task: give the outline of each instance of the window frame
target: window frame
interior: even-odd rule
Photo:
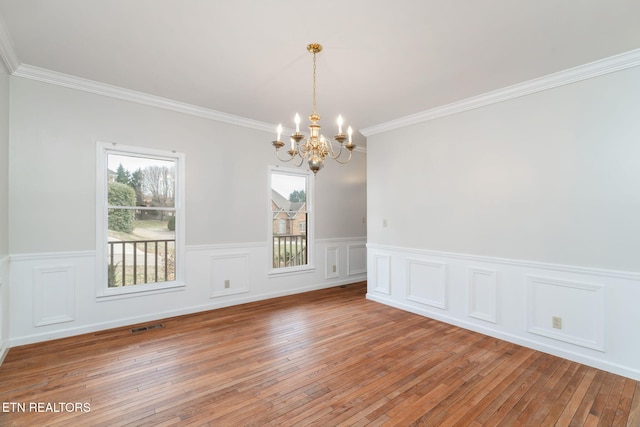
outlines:
[[[291,168],[282,167],[275,165],[268,168],[267,190],[268,208],[268,232],[269,276],[275,276],[311,272],[315,270],[314,241],[314,217],[313,213],[314,185],[314,176],[311,171]],[[305,206],[307,218],[306,222],[307,256],[307,263],[303,265],[289,267],[273,268],[274,247],[273,242],[274,232],[272,202],[272,176],[274,173],[278,174],[296,176],[305,178],[306,184],[305,192],[306,196]]]
[[[184,201],[185,185],[185,155],[176,151],[162,150],[121,144],[113,142],[97,142],[96,159],[96,264],[96,299],[101,301],[180,290],[185,288],[185,273],[184,269],[185,251],[185,205]],[[108,253],[108,205],[107,201],[108,187],[108,154],[148,158],[175,162],[175,198],[174,202],[175,222],[175,279],[171,281],[150,283],[119,287],[108,287],[107,263],[102,261],[107,259]]]

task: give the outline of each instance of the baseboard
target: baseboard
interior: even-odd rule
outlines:
[[[506,333],[490,328],[483,327],[475,323],[463,321],[453,317],[431,312],[426,310],[422,310],[414,306],[397,302],[389,298],[383,296],[367,293],[366,298],[372,301],[376,302],[439,321],[509,342],[569,360],[640,381],[640,370],[635,369],[604,361],[600,359],[593,358],[557,347],[549,345],[543,344],[537,341],[524,338],[517,335]]]
[[[374,244],[368,244],[368,299],[507,341],[631,378],[640,380],[640,362],[635,355],[640,354],[640,341],[633,339],[637,333],[633,326],[640,323],[640,315],[634,302],[640,300],[640,273],[512,259],[499,258]]]
[[[1,343],[0,344],[0,366],[3,363],[8,353],[10,348],[8,343],[5,341]]]
[[[113,321],[97,323],[37,334],[33,334],[12,339],[6,348],[25,345],[58,339],[115,328],[119,328],[169,318],[203,312],[253,302],[286,296],[365,281],[367,275],[362,275],[358,277],[351,277],[347,280],[341,280],[280,291],[229,299],[173,310],[160,312],[142,316],[124,318]]]
[[[5,256],[0,259],[0,337],[0,365],[2,364],[9,350],[9,317],[9,266],[10,256]]]

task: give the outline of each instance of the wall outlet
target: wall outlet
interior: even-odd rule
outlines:
[[[333,271],[335,274],[336,270],[336,265],[333,265]]]
[[[562,318],[557,316],[553,316],[552,319],[552,327],[555,329],[562,329]]]
[[[224,281],[224,287],[226,288],[230,288],[230,279],[229,281],[228,279]]]

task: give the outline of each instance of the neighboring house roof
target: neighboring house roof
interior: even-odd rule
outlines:
[[[291,202],[286,198],[276,191],[272,189],[272,202],[279,208],[277,212],[274,211],[274,217],[279,212],[288,212],[288,217],[292,218],[305,206],[306,202]]]
[[[272,200],[276,205],[279,208],[283,210],[290,210],[291,202],[279,193],[276,191],[272,189]]]

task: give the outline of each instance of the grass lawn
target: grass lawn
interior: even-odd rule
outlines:
[[[116,239],[125,241],[140,240],[148,240],[148,233],[137,234],[135,230],[149,230],[168,231],[168,220],[136,220],[134,223],[134,230],[130,233],[112,230],[108,230],[108,236]]]
[[[134,224],[134,228],[148,229],[165,230],[169,229],[167,228],[168,220],[136,220]]]

